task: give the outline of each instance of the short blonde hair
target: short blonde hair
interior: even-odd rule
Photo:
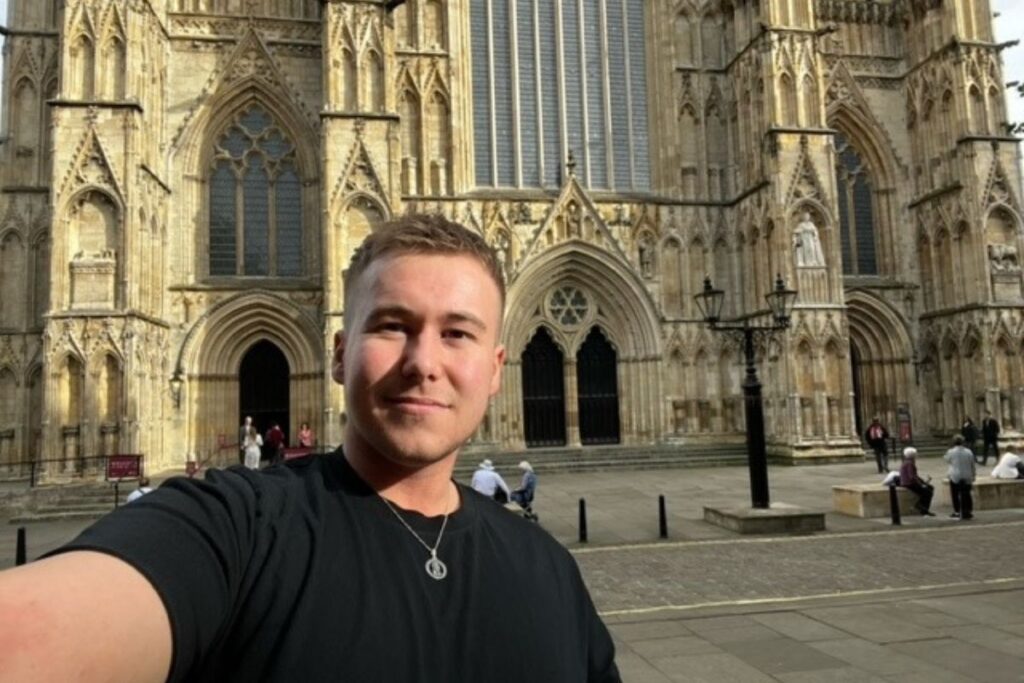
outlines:
[[[489,275],[499,290],[502,312],[504,307],[506,293],[503,272],[496,254],[483,238],[462,225],[438,215],[418,214],[409,214],[384,223],[376,227],[355,251],[344,275],[345,290],[344,305],[346,319],[351,308],[351,297],[361,276],[373,262],[389,256],[412,254],[447,255],[466,255],[478,261]]]

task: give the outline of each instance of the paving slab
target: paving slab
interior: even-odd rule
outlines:
[[[782,612],[753,615],[753,619],[783,636],[802,642],[836,639],[846,635],[841,631],[808,616],[797,612]]]
[[[1024,653],[1016,657],[985,647],[971,644],[951,638],[893,644],[892,649],[950,671],[955,672],[968,678],[976,678],[994,683],[1020,683],[1024,675]]]

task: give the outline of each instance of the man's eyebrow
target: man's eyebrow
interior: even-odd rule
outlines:
[[[405,318],[414,318],[418,315],[411,309],[399,304],[381,306],[371,310],[367,317],[368,322],[388,317]],[[487,329],[486,323],[479,317],[467,311],[453,311],[444,315],[446,322],[468,324],[483,330]]]
[[[488,325],[479,317],[468,312],[459,311],[455,311],[448,314],[446,317],[449,321],[456,322],[466,323],[476,327],[482,330],[486,330]]]

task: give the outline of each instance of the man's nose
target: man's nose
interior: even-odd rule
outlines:
[[[436,379],[440,365],[440,358],[441,348],[440,339],[431,334],[423,333],[408,337],[402,368],[404,375],[414,377],[418,379]]]

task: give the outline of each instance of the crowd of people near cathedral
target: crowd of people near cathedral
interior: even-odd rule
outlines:
[[[951,446],[944,454],[953,510],[950,516],[962,520],[973,519],[973,488],[978,475],[978,466],[986,467],[990,453],[996,463],[990,475],[993,479],[1024,479],[1024,461],[1016,454],[1008,450],[1000,456],[999,444],[1000,424],[989,411],[985,411],[980,429],[969,415],[965,417],[959,433],[953,437]],[[884,474],[883,484],[902,487],[911,490],[917,497],[915,508],[921,515],[934,516],[930,509],[934,491],[930,476],[922,477],[917,468],[918,449],[910,446],[903,449],[901,466],[895,471],[889,471],[889,450],[891,439],[888,429],[883,425],[879,416],[875,416],[865,431],[864,440],[873,453],[879,474]]]

